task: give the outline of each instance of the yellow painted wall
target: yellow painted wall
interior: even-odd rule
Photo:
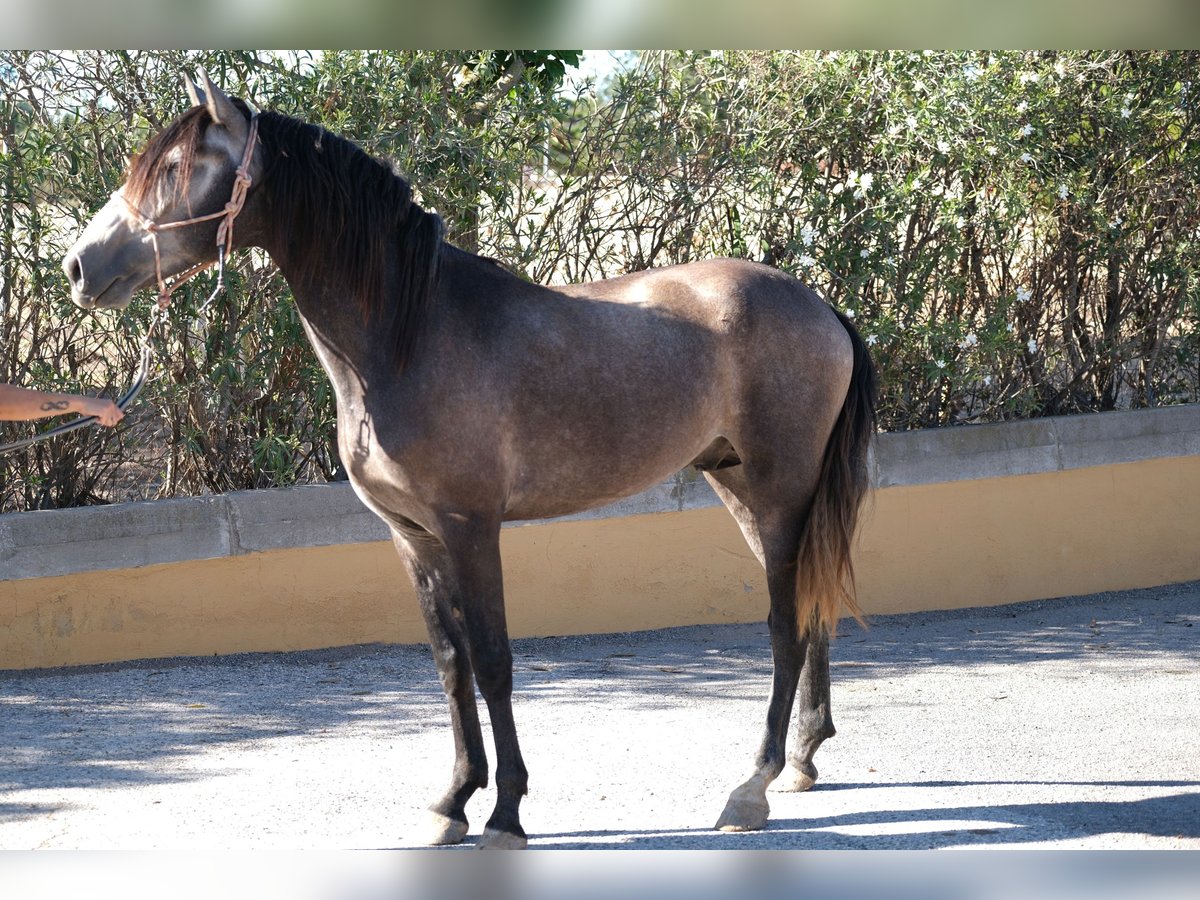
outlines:
[[[860,600],[867,614],[970,607],[1200,579],[1200,457],[1191,456],[995,479],[888,488],[876,492],[866,516],[856,560]],[[306,649],[372,642],[420,642],[425,633],[411,588],[389,542],[266,552],[245,556],[0,583],[0,668],[55,666],[183,655]],[[764,620],[767,612],[766,580],[730,516],[720,507],[683,512],[508,528],[502,535],[510,631],[518,637],[638,630],[680,625]]]

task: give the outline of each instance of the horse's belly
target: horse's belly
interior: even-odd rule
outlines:
[[[618,444],[599,447],[585,459],[559,456],[552,460],[521,460],[513,479],[505,509],[505,520],[533,519],[567,515],[603,506],[638,493],[660,483],[689,464],[713,440],[713,435],[698,434],[694,439],[679,442],[675,447],[649,448]]]

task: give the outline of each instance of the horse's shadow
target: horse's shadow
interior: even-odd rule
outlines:
[[[1186,840],[1200,839],[1200,781],[1125,781],[1121,782],[1070,782],[1090,786],[1191,788],[1185,792],[1126,801],[1070,801],[892,810],[882,809],[808,818],[773,819],[762,832],[728,834],[707,829],[675,831],[585,831],[531,836],[531,845],[549,849],[801,849],[805,850],[866,849],[911,850],[998,845],[1025,845],[1048,841],[1077,841],[1096,836],[1120,833]],[[874,787],[928,787],[1010,785],[1022,782],[938,782],[906,784],[824,785],[821,790]],[[1023,782],[1035,786],[1044,786],[1042,782]]]

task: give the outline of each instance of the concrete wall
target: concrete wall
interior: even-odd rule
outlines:
[[[383,527],[343,483],[199,498],[0,516],[0,669],[79,664],[165,656],[311,648],[378,641],[415,642],[425,639],[415,600]],[[1200,406],[881,435],[873,462],[876,485],[856,554],[860,601],[868,614],[993,604],[1200,579]],[[635,630],[675,625],[763,620],[767,610],[765,579],[734,524],[703,480],[682,473],[649,491],[601,510],[541,523],[512,523],[502,534],[510,631],[517,636]]]

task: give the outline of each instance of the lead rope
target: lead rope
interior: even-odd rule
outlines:
[[[210,295],[197,311],[196,316],[201,317],[223,289],[223,276],[226,257],[232,250],[234,221],[241,210],[252,182],[249,171],[257,136],[258,119],[256,113],[250,119],[247,141],[242,160],[236,172],[230,200],[221,211],[180,221],[160,224],[149,219],[125,199],[120,191],[116,192],[140,226],[149,233],[155,257],[155,270],[159,293],[149,327],[140,345],[140,366],[129,389],[115,403],[123,411],[135,400],[147,381],[152,353],[151,339],[161,323],[165,326],[172,293],[196,275],[211,267],[213,263],[202,263],[188,269],[168,286],[163,278],[157,232],[221,218],[216,237],[217,251],[217,283]],[[97,416],[83,416],[27,438],[0,445],[0,455],[91,425],[97,421]]]

